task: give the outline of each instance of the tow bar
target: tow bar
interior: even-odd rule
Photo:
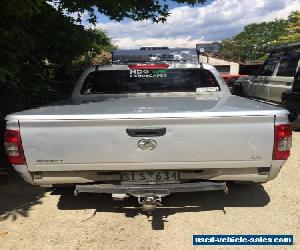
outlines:
[[[138,202],[143,206],[141,208],[143,212],[149,213],[153,212],[157,207],[158,206],[162,206],[161,201],[161,197],[149,196],[146,197],[142,199],[140,198],[138,198]]]
[[[172,193],[189,192],[209,191],[216,190],[223,190],[227,195],[228,190],[226,182],[196,182],[192,183],[187,183],[165,184],[151,184],[153,185],[145,184],[124,184],[120,185],[106,184],[77,185],[74,191],[75,197],[81,193],[111,193],[114,200],[123,200],[129,195],[137,197],[142,210],[149,213],[153,212],[158,206],[162,206],[162,198]]]

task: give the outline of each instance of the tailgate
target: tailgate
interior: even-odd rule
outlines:
[[[221,117],[191,118],[147,119],[89,120],[64,120],[32,121],[20,122],[20,127],[25,156],[29,169],[34,171],[102,170],[165,169],[174,169],[185,168],[189,169],[216,168],[267,167],[271,166],[274,132],[274,117],[260,116],[245,116],[243,117]],[[147,139],[148,136],[137,137],[128,135],[126,129],[158,129],[166,129],[166,134],[157,135],[149,134],[149,139],[153,140],[156,144],[154,148],[140,149],[139,144],[140,140]]]

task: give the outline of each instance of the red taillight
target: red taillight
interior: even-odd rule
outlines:
[[[135,64],[133,65],[129,65],[129,68],[132,69],[166,69],[170,66],[167,64]]]
[[[26,164],[26,162],[22,146],[21,138],[20,133],[18,130],[6,130],[5,132],[4,139],[4,143],[5,147],[8,157],[10,163],[14,165],[22,165]]]
[[[276,125],[275,128],[275,138],[273,156],[273,160],[287,160],[290,154],[290,150],[292,145],[292,130],[290,125],[286,124],[282,124],[280,125]]]

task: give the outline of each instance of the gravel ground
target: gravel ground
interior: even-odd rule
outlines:
[[[164,202],[165,207],[157,210],[153,217],[147,217],[134,207],[138,205],[135,199],[130,199],[124,203],[112,202],[108,195],[96,195],[90,194],[73,197],[71,190],[60,192],[36,187],[25,184],[19,177],[13,176],[2,178],[0,188],[0,249],[193,249],[191,241],[193,234],[294,234],[296,244],[292,247],[256,247],[256,249],[300,249],[299,243],[300,233],[300,190],[299,186],[300,172],[300,132],[294,134],[292,155],[277,178],[273,181],[264,185],[236,186],[231,187],[228,196],[218,191],[182,194],[175,194],[166,198]],[[217,247],[201,247],[201,249],[230,249]],[[232,247],[236,249],[254,249],[251,247]]]

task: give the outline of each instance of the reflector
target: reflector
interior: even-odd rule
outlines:
[[[281,124],[275,126],[275,132],[273,156],[273,160],[287,160],[290,154],[290,149],[292,145],[292,130],[290,125],[288,124]]]
[[[4,144],[8,157],[10,163],[14,165],[22,165],[26,164],[26,162],[23,151],[20,133],[18,130],[9,130],[9,129],[5,131],[4,140]]]

